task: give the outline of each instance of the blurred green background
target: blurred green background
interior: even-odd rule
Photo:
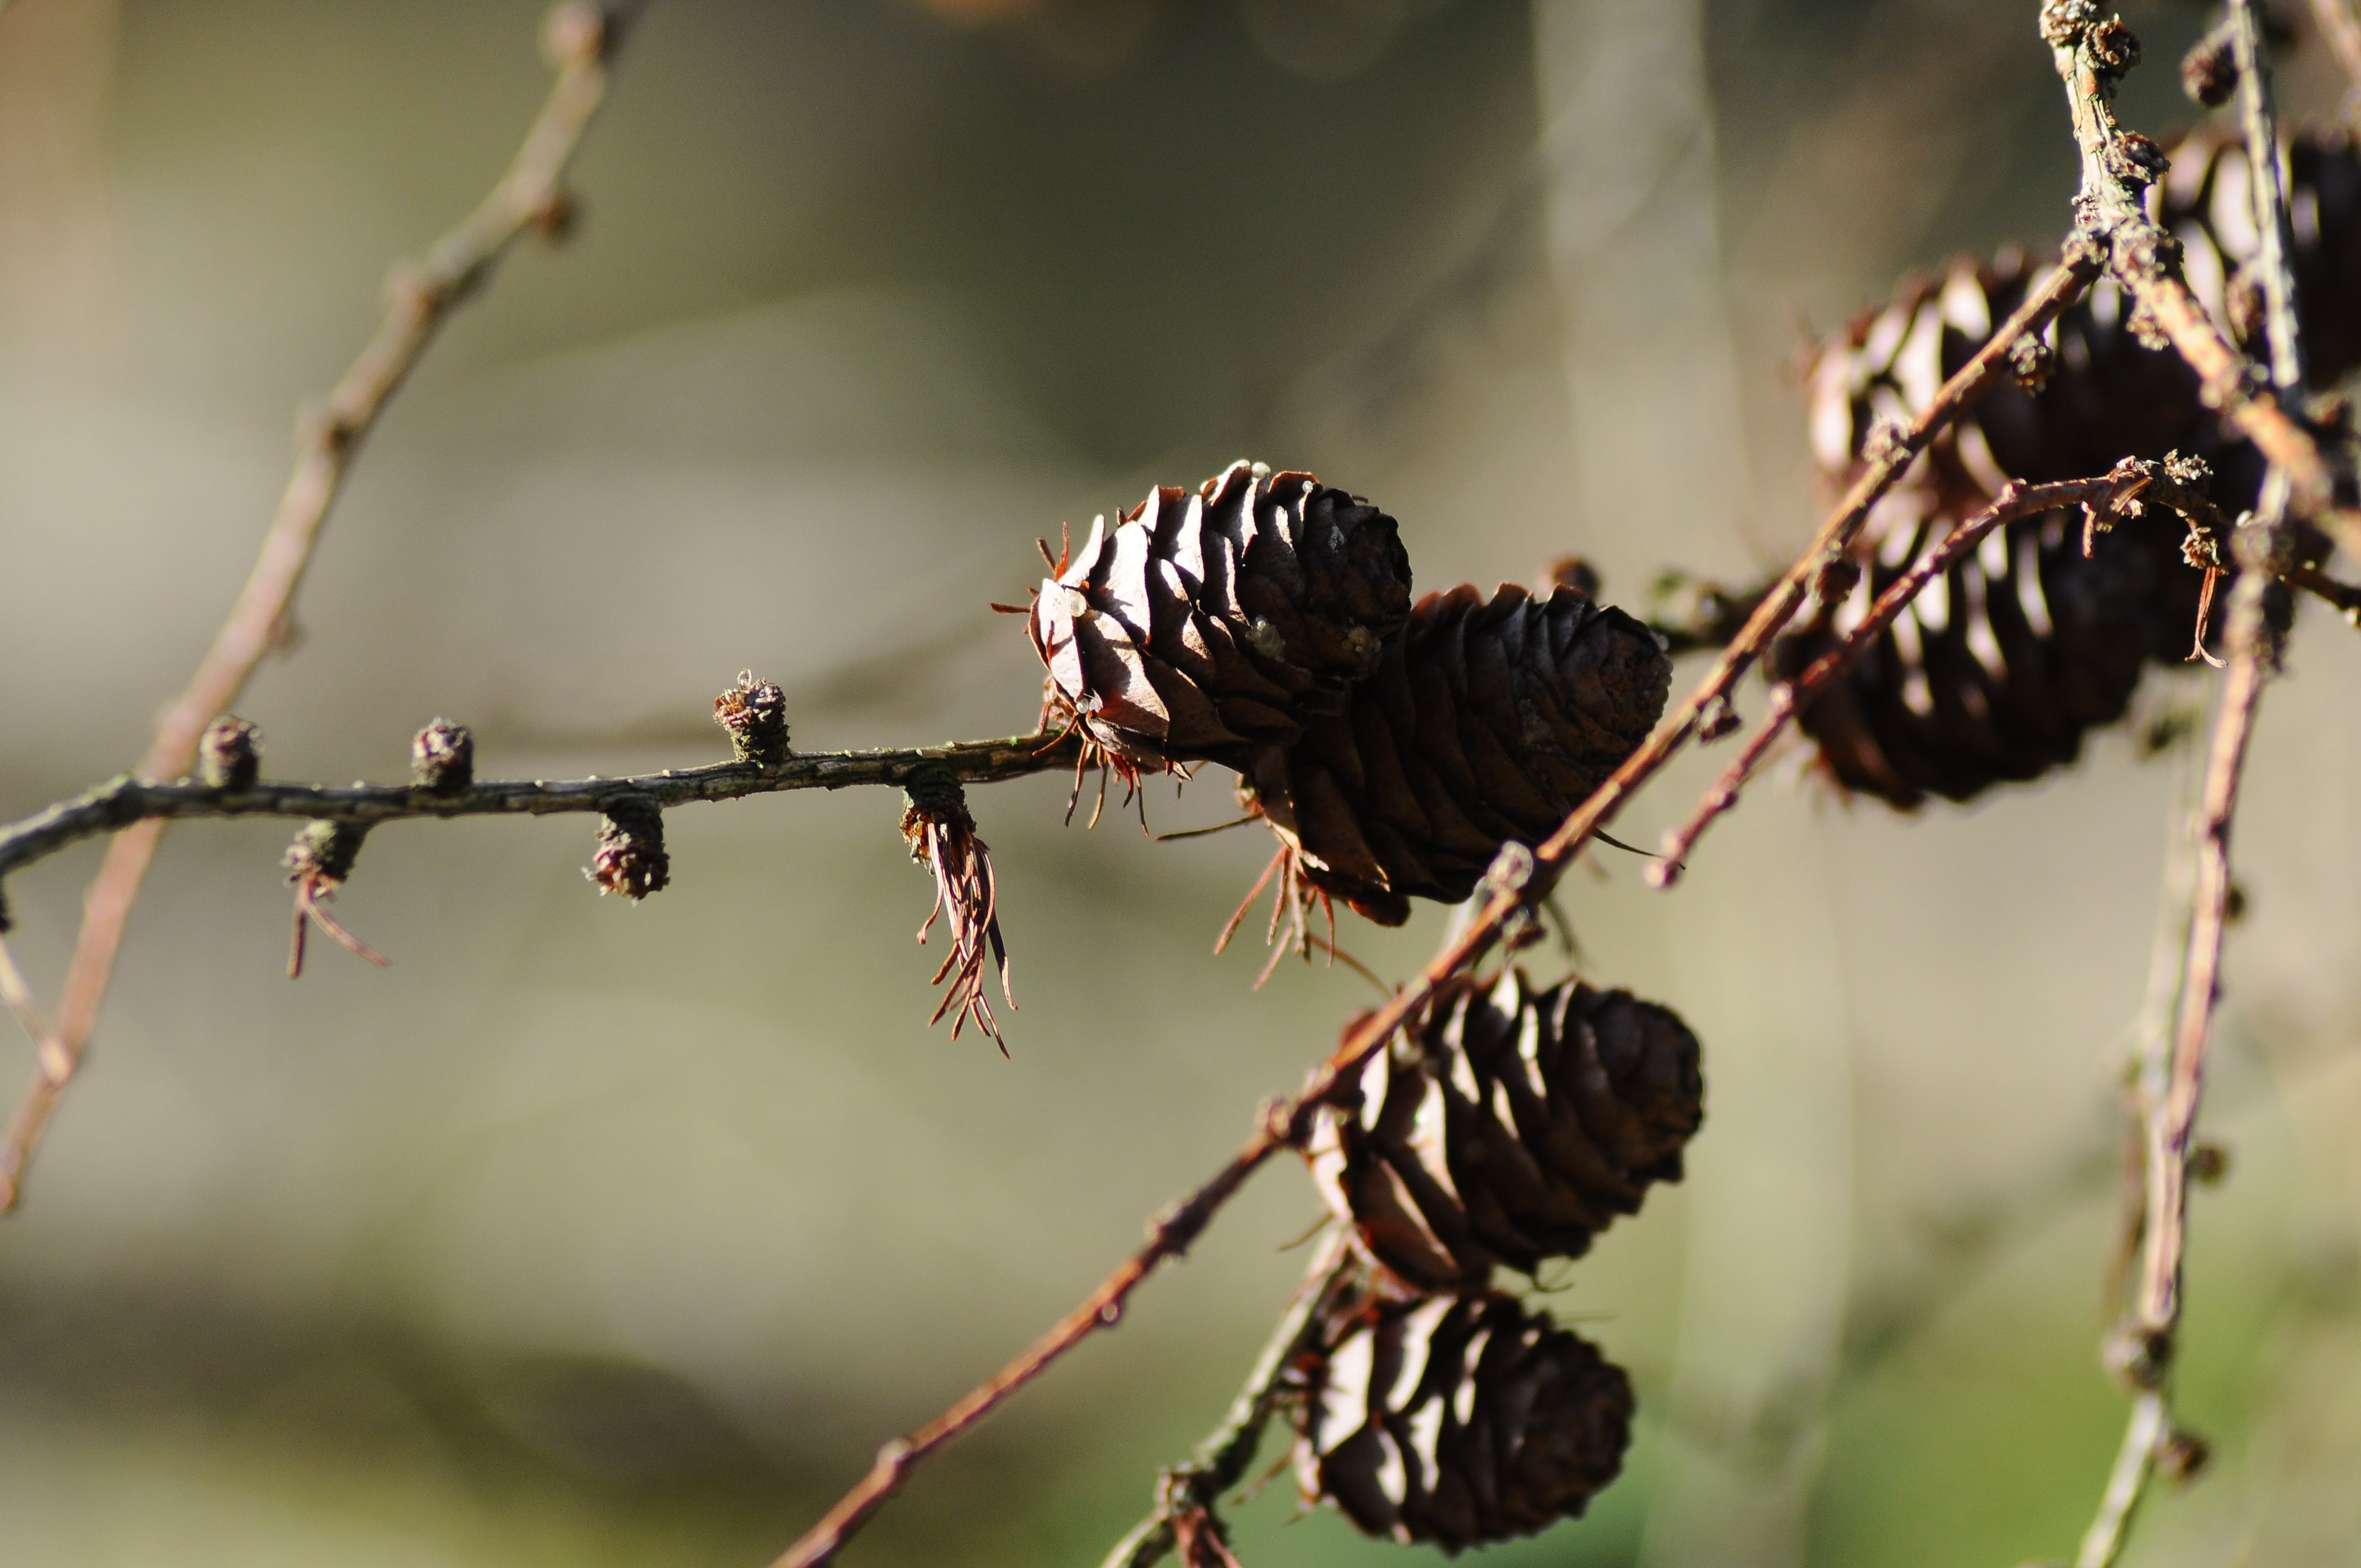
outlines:
[[[437,712],[475,724],[488,774],[618,773],[719,757],[706,705],[741,666],[782,681],[805,750],[1010,732],[1033,716],[1039,672],[1017,630],[987,611],[1039,576],[1030,540],[1246,455],[1315,470],[1398,514],[1422,587],[1532,577],[1552,554],[1583,551],[1626,604],[1668,563],[1735,576],[1792,552],[1817,510],[1788,365],[1800,343],[1949,251],[2056,234],[2075,170],[2031,0],[664,0],[634,38],[578,170],[586,223],[563,250],[526,249],[453,324],[367,449],[302,599],[301,645],[246,700],[281,777],[399,777],[410,732]],[[11,1564],[708,1564],[767,1561],[868,1462],[1060,1313],[1318,1056],[1367,991],[1354,975],[1207,950],[1267,850],[1252,833],[1156,846],[1124,822],[1061,828],[1062,783],[1046,778],[976,792],[1016,969],[1012,1057],[927,1028],[926,877],[905,858],[890,792],[779,797],[674,813],[675,886],[636,909],[591,894],[586,819],[388,828],[337,910],[397,964],[379,974],[328,948],[290,986],[277,826],[176,828],[149,884],[96,1046],[0,1245],[0,1560]],[[1568,888],[1588,974],[1675,1004],[1708,1042],[1710,1115],[1686,1182],[1547,1283],[1552,1305],[1633,1370],[1644,1413],[1627,1475],[1582,1522],[1483,1557],[1498,1563],[1997,1566],[2070,1552],[2098,1497],[2124,1411],[2095,1360],[2116,1135],[2112,1088],[2139,999],[2180,751],[2145,762],[2116,735],[2056,782],[1907,821],[1793,779],[1758,791],[1669,897],[1610,855]],[[284,478],[291,411],[333,379],[371,325],[384,270],[462,214],[497,174],[544,88],[531,0],[16,0],[0,18],[0,816],[14,817],[120,768],[212,634]],[[2142,1519],[2132,1563],[2349,1563],[2361,1535],[2361,645],[2315,616],[2268,703],[2238,843],[2247,893],[2206,1130],[2233,1151],[2230,1184],[2197,1197],[2182,1406],[2219,1462]],[[1129,1314],[917,1478],[846,1563],[1093,1563],[1225,1403],[1301,1267],[1311,1185],[1274,1167]],[[1236,1514],[1238,1552],[1255,1568],[1428,1561],[1295,1508],[1284,1480]],[[52,996],[95,845],[12,879],[18,956]],[[2205,19],[2193,5],[2127,5],[2149,48],[2126,113],[2151,132],[2187,118],[2169,65]],[[1390,976],[1423,959],[1444,914],[1389,934],[1354,925],[1345,946]],[[1213,777],[1149,806],[1159,830],[1230,815]],[[1702,784],[1686,765],[1624,818],[1646,843]],[[2280,83],[2300,110],[2335,106],[2326,63],[2299,50]],[[2202,701],[2197,682],[2156,679],[2147,715]]]

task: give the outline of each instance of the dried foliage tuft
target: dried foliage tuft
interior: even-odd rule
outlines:
[[[282,859],[295,894],[288,974],[290,979],[300,978],[304,959],[308,925],[314,920],[336,942],[358,957],[382,969],[391,961],[357,938],[327,911],[326,904],[350,877],[368,829],[367,826],[350,821],[313,821],[301,830]]]
[[[961,784],[943,772],[921,770],[906,782],[901,828],[914,861],[928,868],[934,878],[937,898],[917,937],[924,944],[938,916],[947,917],[950,946],[931,983],[951,982],[928,1023],[952,1014],[954,1040],[970,1018],[1006,1053],[1006,1044],[987,997],[986,948],[997,971],[1005,1002],[1015,1010],[1007,955],[997,921],[997,885],[986,845],[979,837]]]

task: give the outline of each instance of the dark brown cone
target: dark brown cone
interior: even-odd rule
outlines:
[[[1338,1322],[1310,1371],[1307,1394],[1297,1409],[1297,1475],[1306,1500],[1329,1502],[1367,1534],[1438,1546],[1447,1553],[1538,1532],[1562,1519],[1576,1518],[1619,1474],[1635,1404],[1628,1377],[1586,1341],[1523,1308],[1513,1297],[1496,1293],[1391,1304],[1362,1302],[1354,1315]]]
[[[1367,674],[1410,609],[1410,571],[1393,518],[1303,473],[1269,473],[1240,462],[1193,491],[1159,488],[1109,531],[1101,516],[1082,547],[1038,588],[1027,628],[1049,673],[1046,722],[1076,722],[1094,747],[1135,770],[1208,759],[1240,766],[1255,748],[1293,740],[1308,715],[1338,710],[1347,685]]]
[[[1422,598],[1370,676],[1353,688],[1343,713],[1307,719],[1300,740],[1259,752],[1246,773],[1255,806],[1300,860],[1303,880],[1387,925],[1406,919],[1410,895],[1455,902],[1468,896],[1506,842],[1538,843],[1642,741],[1662,713],[1669,688],[1671,663],[1653,632],[1631,617],[1564,585],[1539,598],[1505,585],[1487,602],[1471,585]]]
[[[2181,532],[2162,515],[2100,535],[2085,559],[2079,514],[2059,511],[2008,524],[1910,609],[1855,666],[1800,717],[1828,772],[1843,785],[1909,807],[1933,794],[1962,801],[2000,782],[2032,779],[2074,760],[2085,731],[2123,717],[2147,663],[2180,663],[2192,646],[2203,577],[2180,558]],[[1860,551],[1870,568],[1841,605],[1822,609],[1781,641],[1767,666],[1774,679],[1791,676],[1834,644],[1907,565],[2015,478],[2040,482],[2100,476],[2124,457],[2186,454],[2211,466],[2213,500],[2233,515],[2255,503],[2262,467],[2252,448],[2229,437],[2199,399],[2195,379],[2177,354],[2140,344],[2123,292],[2104,279],[2052,328],[2048,373],[2037,390],[2004,385],[1943,433],[1872,515]],[[1849,481],[1879,423],[1913,419],[2024,296],[2044,268],[2015,252],[1987,265],[1961,259],[1938,279],[1915,280],[1884,312],[1864,316],[1822,347],[1811,372],[1811,428],[1817,455],[1832,482]],[[2312,380],[2326,386],[2361,363],[2361,162],[2352,133],[2308,128],[2290,142],[2299,306]],[[2211,130],[2180,140],[2157,195],[2164,225],[2182,242],[2190,284],[2226,330],[2237,327],[2235,279],[2256,247],[2242,144]]]
[[[1681,1179],[1684,1147],[1701,1124],[1703,1089],[1698,1042],[1675,1014],[1620,991],[1601,992],[1572,979],[1538,993],[1513,970],[1488,987],[1465,978],[1441,990],[1427,1011],[1365,1067],[1354,1095],[1324,1109],[1305,1156],[1330,1207],[1354,1225],[1364,1250],[1407,1285],[1422,1291],[1482,1288],[1499,1264],[1530,1272],[1547,1257],[1579,1257],[1615,1217],[1636,1212],[1650,1184]]]

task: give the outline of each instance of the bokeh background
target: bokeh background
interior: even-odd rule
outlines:
[[[747,665],[785,684],[805,750],[1010,732],[1032,718],[1038,667],[987,605],[1038,577],[1030,540],[1246,455],[1319,471],[1399,515],[1422,586],[1522,579],[1576,549],[1635,607],[1665,565],[1741,576],[1793,550],[1817,514],[1789,366],[1799,344],[1949,251],[2055,235],[2075,171],[2031,0],[664,0],[636,36],[578,169],[586,222],[566,247],[525,250],[453,324],[367,449],[302,598],[300,642],[246,701],[281,777],[399,777],[410,732],[437,712],[475,725],[487,773],[609,773],[719,758],[708,700]],[[0,1242],[0,1558],[12,1564],[713,1564],[767,1561],[869,1460],[1060,1313],[1304,1070],[1366,992],[1352,974],[1207,950],[1267,850],[1251,832],[1159,846],[1125,822],[1062,828],[1060,781],[977,791],[1016,967],[1011,1058],[927,1027],[926,877],[905,858],[890,792],[784,796],[674,813],[675,886],[639,908],[592,895],[588,819],[397,826],[377,833],[338,911],[397,962],[380,974],[326,947],[288,984],[280,826],[192,824],[168,838],[90,1061]],[[1669,896],[1609,855],[1568,887],[1587,973],[1675,1004],[1708,1042],[1710,1115],[1686,1183],[1545,1284],[1552,1306],[1633,1369],[1644,1412],[1626,1476],[1582,1522],[1483,1558],[1504,1563],[1997,1566],[2070,1552],[2103,1485],[2124,1410],[2095,1363],[2123,1063],[2186,749],[2148,759],[2123,734],[2056,782],[1905,820],[1795,779],[1759,790]],[[0,816],[14,817],[120,768],[212,634],[283,480],[291,413],[341,369],[374,320],[380,280],[489,185],[544,89],[533,0],[16,0],[0,17]],[[2314,615],[2268,699],[2238,844],[2247,894],[2205,1133],[2232,1152],[2231,1181],[2197,1196],[2182,1405],[2218,1462],[2143,1518],[2133,1563],[2349,1563],[2361,1533],[2361,642]],[[1317,1202],[1300,1171],[1273,1167],[1134,1310],[917,1479],[847,1563],[1093,1563],[1227,1399],[1298,1272]],[[1284,1480],[1236,1512],[1238,1551],[1256,1568],[1427,1561],[1295,1507]],[[52,996],[95,845],[13,879],[16,952]],[[2169,65],[2205,20],[2196,5],[2142,4],[2134,125],[2185,121]],[[1432,950],[1438,912],[1345,945],[1394,976]],[[1229,815],[1212,777],[1149,802],[1160,830]],[[1646,843],[1702,782],[1687,765],[1623,820]],[[2301,49],[2280,81],[2295,108],[2333,113],[2338,83]],[[2144,720],[2202,702],[2189,679],[2152,679]]]

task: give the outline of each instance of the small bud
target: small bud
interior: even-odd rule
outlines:
[[[2243,922],[2248,913],[2249,897],[2244,886],[2234,881],[2226,890],[2224,918],[2226,924],[2235,926]]]
[[[2020,389],[2028,394],[2037,394],[2046,385],[2056,366],[2056,350],[2039,335],[2029,334],[2018,338],[2010,347],[2007,359],[2009,370]]]
[[[2041,37],[2054,48],[2068,48],[2078,42],[2099,19],[2097,6],[2089,0],[2046,0],[2039,12],[2038,24]]]
[[[1850,594],[1861,580],[1861,569],[1859,563],[1848,555],[1840,555],[1823,563],[1814,580],[1814,592],[1817,604],[1832,607],[1841,602]]]
[[[2186,1486],[2198,1479],[2211,1463],[2212,1448],[2204,1439],[2192,1432],[2175,1427],[2167,1431],[2159,1440],[2152,1456],[2157,1473],[2169,1483],[2177,1486]]]
[[[584,872],[602,894],[618,893],[635,903],[669,884],[669,861],[664,844],[661,807],[645,795],[625,794],[611,797],[601,805],[604,814],[592,865]]]
[[[2102,1365],[2120,1385],[2136,1391],[2151,1391],[2161,1387],[2173,1348],[2169,1332],[2127,1323],[2107,1335],[2102,1348]]]
[[[467,727],[438,717],[415,735],[412,749],[412,773],[415,785],[440,795],[465,792],[473,783],[474,750],[472,736]]]
[[[791,752],[784,692],[773,682],[757,681],[751,671],[741,671],[737,685],[722,693],[714,703],[714,719],[729,732],[737,761],[772,767],[785,761]]]
[[[2168,351],[2173,346],[2159,320],[2144,299],[2136,302],[2126,320],[2125,325],[2136,341],[2147,349],[2159,352]]]
[[[2187,1176],[2191,1180],[2208,1187],[2218,1186],[2226,1179],[2230,1166],[2230,1157],[2225,1146],[2215,1143],[2202,1143],[2189,1149],[2186,1164]]]
[[[2105,160],[2109,173],[2135,188],[2143,188],[2161,178],[2169,170],[2169,159],[2154,140],[2138,132],[2123,132],[2109,144]]]
[[[196,766],[197,781],[209,789],[236,794],[250,790],[258,779],[261,763],[261,732],[256,725],[225,713],[213,720],[199,740]]]
[[[291,883],[309,881],[331,885],[348,880],[368,829],[366,824],[335,820],[314,820],[302,828],[281,860]]]
[[[2224,315],[2234,343],[2244,349],[2263,340],[2268,308],[2266,292],[2259,270],[2252,262],[2240,267],[2228,281],[2224,292]]]
[[[527,225],[543,243],[554,246],[565,243],[577,233],[581,223],[582,204],[578,195],[569,189],[560,187],[554,190],[546,200],[534,208],[526,220]]]
[[[2239,74],[2235,61],[2234,38],[2226,24],[2209,32],[2190,49],[2180,63],[2180,81],[2185,95],[2204,107],[2217,107],[2228,101],[2237,88]]]
[[[1907,426],[1888,416],[1875,421],[1863,439],[1861,452],[1864,461],[1873,466],[1881,466],[1905,455],[1908,451],[1909,433]]]
[[[2084,34],[2084,41],[2095,63],[2118,75],[2128,71],[2138,64],[2141,57],[2141,46],[2136,35],[2116,16],[2089,27]]]
[[[1701,743],[1709,744],[1726,738],[1742,727],[1742,720],[1726,696],[1717,697],[1702,716],[1698,733]]]

